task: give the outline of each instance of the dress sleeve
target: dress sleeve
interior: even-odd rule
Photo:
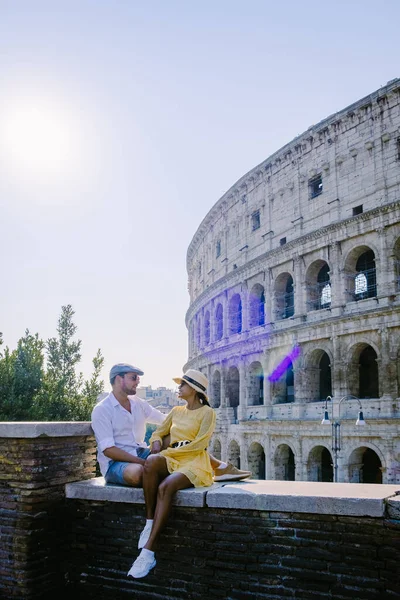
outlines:
[[[149,442],[150,446],[154,441],[158,441],[162,442],[162,438],[170,433],[170,429],[172,422],[172,416],[174,409],[172,409],[170,413],[166,416],[165,420],[161,423],[153,433],[150,438]]]
[[[190,454],[194,452],[203,451],[207,449],[211,437],[214,431],[216,422],[216,413],[211,407],[209,410],[205,411],[198,433],[194,440],[188,444],[179,448],[168,448],[168,455],[172,457],[182,456],[186,454]]]

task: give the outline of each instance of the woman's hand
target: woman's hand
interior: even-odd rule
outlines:
[[[151,446],[151,454],[156,454],[160,452],[161,450],[161,442],[159,441],[154,441]]]

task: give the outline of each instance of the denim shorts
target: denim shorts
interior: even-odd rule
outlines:
[[[110,461],[108,469],[105,478],[106,483],[116,484],[121,485],[128,485],[124,479],[123,474],[125,469],[128,465],[133,463],[118,461]],[[139,447],[137,450],[137,456],[140,458],[145,460],[150,454],[150,448],[145,448]]]

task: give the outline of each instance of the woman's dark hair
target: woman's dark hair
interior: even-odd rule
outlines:
[[[203,393],[199,392],[196,391],[196,393],[198,398],[204,406],[205,405],[210,406],[210,404],[206,397]]]

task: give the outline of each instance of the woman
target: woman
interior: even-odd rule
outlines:
[[[207,451],[207,447],[215,427],[216,414],[210,406],[206,395],[208,380],[201,372],[190,369],[180,378],[173,379],[179,386],[178,396],[186,401],[186,406],[175,406],[164,421],[151,436],[150,441],[152,454],[148,457],[144,466],[143,485],[146,507],[146,525],[140,536],[138,547],[143,549],[127,574],[135,578],[145,577],[156,564],[154,549],[157,540],[166,523],[171,507],[174,494],[179,490],[192,487],[209,486],[213,484],[213,472]],[[170,446],[162,451],[162,437],[170,435]]]

